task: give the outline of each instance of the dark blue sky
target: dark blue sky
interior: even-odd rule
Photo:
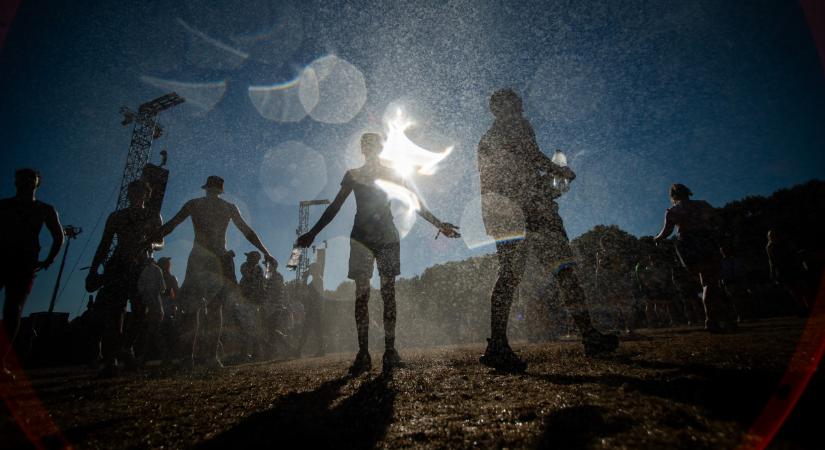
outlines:
[[[415,179],[430,209],[443,220],[465,225],[467,240],[432,239],[436,231],[420,219],[402,243],[402,273],[408,277],[433,264],[492,251],[491,245],[476,247],[479,216],[475,145],[492,120],[485,106],[491,91],[509,85],[524,95],[526,109],[544,152],[563,148],[579,178],[560,204],[571,238],[598,224],[616,224],[637,235],[656,233],[661,224],[670,183],[683,182],[714,205],[821,177],[825,166],[825,85],[821,66],[800,7],[793,1],[604,2],[583,6],[584,2],[385,2],[297,2],[290,4],[252,0],[230,2],[163,1],[125,6],[118,2],[23,2],[0,55],[1,195],[12,195],[14,168],[33,165],[44,174],[40,197],[59,209],[63,223],[81,226],[86,230],[72,246],[67,271],[86,248],[77,267],[88,266],[102,229],[92,231],[99,217],[113,208],[132,129],[120,126],[119,106],[132,107],[174,89],[189,99],[187,104],[160,116],[168,134],[153,149],[169,148],[171,177],[163,213],[167,219],[189,198],[201,195],[199,187],[208,174],[224,176],[228,199],[235,201],[283,266],[294,238],[298,200],[333,197],[345,170],[360,162],[353,140],[365,129],[381,129],[381,118],[392,104],[400,106],[419,124],[409,135],[432,151],[454,144],[455,150],[434,176]],[[331,54],[320,62],[340,61],[328,84],[319,83],[319,102],[307,117],[295,95],[297,83],[273,90],[265,88],[297,79],[312,62]],[[332,288],[345,278],[353,200],[320,238],[331,241],[327,285]],[[185,224],[167,239],[167,250],[180,276],[191,244],[191,225]],[[25,313],[46,308],[57,267],[39,276]],[[74,313],[83,298],[82,272],[73,273],[56,309]],[[228,243],[238,254],[251,248],[233,230]],[[286,100],[274,116],[259,108]]]

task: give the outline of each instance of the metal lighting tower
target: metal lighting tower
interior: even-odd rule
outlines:
[[[331,201],[325,199],[321,200],[299,201],[299,218],[298,227],[296,230],[296,235],[299,236],[309,231],[309,210],[311,206],[320,205],[329,205]],[[309,260],[306,247],[305,249],[301,249],[301,255],[299,263],[296,269],[296,280],[301,282],[303,273],[306,271],[309,265]]]
[[[141,178],[143,170],[149,159],[153,140],[159,138],[163,132],[161,125],[154,120],[159,113],[182,103],[186,100],[173,92],[140,105],[136,114],[126,107],[121,107],[120,112],[124,115],[123,126],[134,123],[134,127],[125,167],[119,191],[116,210],[120,210],[128,206],[127,188],[130,183]]]

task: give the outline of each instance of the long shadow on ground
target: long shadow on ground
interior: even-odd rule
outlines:
[[[641,378],[619,374],[597,375],[535,374],[531,376],[549,383],[559,385],[599,384],[619,389],[627,393],[635,392],[685,404],[695,405],[704,409],[706,415],[711,418],[725,420],[735,420],[746,424],[755,419],[777,387],[781,374],[762,370],[726,369],[703,365],[678,365],[636,362],[637,365],[663,368],[676,369],[667,373]]]
[[[396,393],[389,383],[392,377],[382,375],[363,382],[357,391],[334,407],[330,406],[338,398],[341,389],[350,378],[346,377],[326,382],[313,391],[289,394],[280,400],[272,409],[253,414],[235,426],[197,447],[203,449],[279,447],[288,448],[339,448],[342,444],[350,448],[373,448],[378,441],[383,438],[392,419]]]
[[[580,449],[589,448],[596,439],[607,437],[620,433],[633,427],[634,421],[628,418],[620,417],[609,417],[605,409],[597,406],[589,405],[582,405],[560,409],[544,419],[544,430],[537,444],[537,448],[544,449]]]

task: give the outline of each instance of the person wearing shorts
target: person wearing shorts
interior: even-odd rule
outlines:
[[[371,361],[368,349],[369,316],[368,305],[373,268],[377,263],[381,284],[381,294],[384,305],[385,352],[383,358],[383,370],[388,371],[401,365],[401,359],[395,347],[395,324],[396,318],[395,279],[400,273],[400,240],[398,232],[394,225],[388,195],[376,184],[378,180],[409,189],[403,179],[392,169],[382,165],[379,158],[383,145],[383,137],[376,133],[364,133],[361,138],[361,149],[366,161],[363,166],[347,171],[341,183],[341,187],[333,202],[326,209],[319,220],[309,231],[298,238],[296,244],[300,247],[309,247],[319,232],[331,222],[350,193],[354,192],[356,200],[356,214],[351,236],[351,249],[349,261],[349,278],[354,280],[356,285],[355,315],[359,350],[350,372],[354,375],[371,369]],[[440,221],[422,206],[418,214],[437,228],[446,236],[453,238],[460,237],[456,226]]]

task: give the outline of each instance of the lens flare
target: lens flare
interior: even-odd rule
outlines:
[[[163,79],[146,75],[142,75],[140,81],[164,91],[175,91],[186,99],[185,107],[193,108],[197,113],[204,113],[212,110],[222,99],[227,89],[227,83],[223,80],[215,82],[207,82],[203,83],[193,82],[185,82]]]
[[[436,171],[437,165],[449,155],[453,149],[452,145],[439,153],[427,150],[415,144],[406,136],[405,131],[415,123],[407,119],[400,108],[397,108],[395,117],[387,122],[388,130],[387,139],[379,156],[383,160],[387,162],[405,178],[417,173],[423,175],[433,175]]]
[[[403,238],[408,234],[415,222],[415,213],[421,210],[421,199],[417,193],[404,186],[388,181],[379,179],[374,183],[385,192],[390,200],[394,200],[398,208],[394,208],[394,217],[401,237]]]
[[[405,214],[412,215],[421,209],[421,203],[417,194],[416,193],[401,185],[384,180],[375,180],[375,184],[385,191],[390,199],[399,201],[406,206]]]

